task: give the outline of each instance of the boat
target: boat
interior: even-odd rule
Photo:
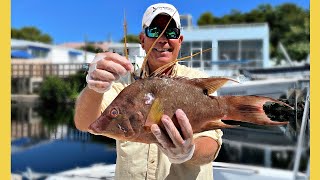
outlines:
[[[213,162],[212,165],[213,169],[213,173],[214,179],[221,180],[235,180],[233,179],[242,180],[271,180],[269,179],[276,180],[292,180],[294,175],[296,180],[307,180],[309,175],[302,173],[297,173],[295,176],[292,171],[270,168],[260,167],[256,166],[244,165],[228,163],[218,162]],[[77,180],[100,179],[114,179],[115,171],[115,164],[108,165],[104,164],[96,164],[89,167],[82,168],[78,168],[51,175],[46,178],[46,180]]]

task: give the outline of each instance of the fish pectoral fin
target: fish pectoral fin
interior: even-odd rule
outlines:
[[[207,91],[206,92],[208,95],[215,92],[216,91],[223,86],[226,82],[231,81],[237,82],[239,81],[230,78],[224,77],[216,77],[212,78],[199,78],[190,80],[197,86],[199,86],[203,89]]]
[[[210,121],[202,126],[201,128],[203,131],[212,130],[226,128],[232,128],[239,127],[239,125],[230,125],[226,124],[220,120],[212,120],[214,121]]]
[[[146,121],[144,125],[146,129],[147,128],[149,127],[153,124],[158,124],[160,122],[161,118],[164,113],[164,109],[162,104],[159,98],[156,98],[153,102],[148,115]]]

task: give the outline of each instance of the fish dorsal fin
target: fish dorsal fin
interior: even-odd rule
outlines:
[[[149,127],[153,124],[159,124],[160,121],[162,116],[164,113],[164,109],[162,104],[159,98],[156,98],[153,102],[152,104],[148,115],[144,126],[147,127]]]
[[[237,82],[239,81],[230,78],[224,77],[213,77],[211,78],[199,78],[191,79],[191,82],[197,86],[201,87],[204,90],[206,90],[206,92],[208,95],[215,92],[216,91],[226,83],[226,82],[231,81]]]

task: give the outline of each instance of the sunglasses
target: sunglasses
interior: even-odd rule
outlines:
[[[152,38],[158,38],[160,34],[161,34],[163,30],[158,27],[146,27],[145,29],[145,33],[147,37]],[[180,29],[178,28],[172,28],[168,27],[165,32],[164,35],[165,35],[167,39],[178,39],[180,35]]]

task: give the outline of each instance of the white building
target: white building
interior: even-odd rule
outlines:
[[[127,47],[128,57],[132,63],[136,64],[140,67],[143,62],[144,58],[146,54],[139,43],[127,43]],[[115,43],[113,42],[109,44],[107,50],[108,48],[108,51],[117,53],[124,56],[124,43]]]
[[[191,25],[191,15],[185,15],[181,17],[183,24],[182,32],[184,38],[180,54],[180,57],[184,57],[189,56],[209,48],[213,48],[211,50],[192,57],[181,63],[194,68],[198,68],[204,70],[211,75],[216,75],[212,72],[219,73],[219,70],[223,70],[225,76],[226,70],[237,70],[242,67],[266,68],[270,66],[269,51],[269,28],[267,23],[239,24],[204,26],[196,27]]]
[[[128,57],[132,63],[141,64],[145,56],[145,52],[144,51],[139,43],[127,43],[127,47]],[[124,43],[112,42],[95,42],[89,44],[92,45],[92,46],[103,51],[104,51],[114,52],[124,56]],[[80,42],[76,43],[69,42],[69,43],[60,44],[59,46],[73,48],[78,49],[81,47],[85,46],[85,44],[84,42]]]
[[[11,39],[11,58],[14,59],[25,59],[40,60],[47,63],[83,63],[90,62],[93,58],[95,54],[93,53],[83,51],[78,49],[63,47],[55,45],[47,44],[39,42],[35,42],[23,40]]]
[[[54,63],[58,64],[69,63],[80,64],[85,63],[89,63],[94,59],[95,53],[88,52],[78,49],[86,44],[82,43],[67,43],[59,45],[54,45],[37,42],[23,40],[11,39],[11,60],[27,60],[25,61],[35,60],[40,61],[46,63]],[[127,49],[129,57],[132,63],[142,64],[143,59],[145,55],[144,51],[139,43],[127,43]],[[93,44],[96,46],[104,50],[117,53],[124,56],[124,43],[105,42],[102,44]]]

